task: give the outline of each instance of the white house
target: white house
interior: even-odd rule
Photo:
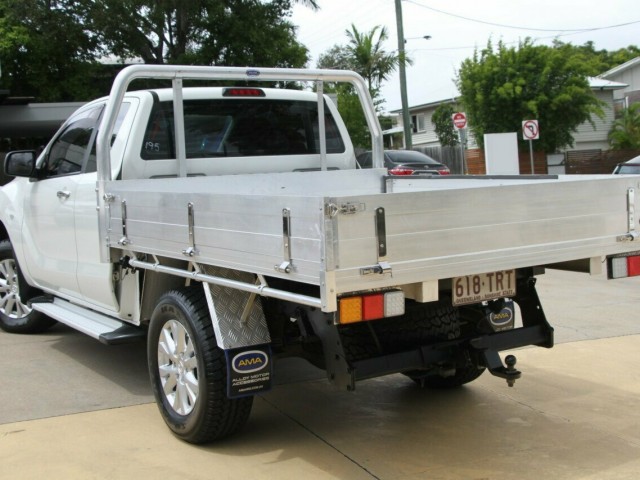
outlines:
[[[604,118],[596,117],[592,118],[594,126],[588,122],[582,124],[574,135],[574,150],[600,149],[608,149],[607,135],[615,118],[616,112],[622,102],[627,102],[634,95],[638,95],[640,101],[640,57],[635,59],[607,72],[596,78],[589,78],[590,85],[597,98],[604,102]],[[456,104],[457,98],[449,99],[409,107],[412,125],[412,141],[413,147],[425,147],[440,146],[431,119],[438,106],[448,103]],[[402,126],[402,110],[396,110],[391,113],[398,113],[399,126]],[[474,144],[473,138],[469,138],[469,146],[473,148]],[[540,134],[544,136],[544,126],[540,125]],[[623,83],[622,79],[627,80],[634,83]],[[610,77],[620,78],[614,82]],[[625,69],[621,68],[627,65]]]
[[[621,91],[629,86],[627,84],[616,82],[599,77],[589,79],[591,88],[597,98],[606,104],[603,108],[604,114],[603,118],[592,116],[593,125],[588,122],[581,124],[573,135],[574,143],[572,150],[583,150],[600,149],[605,150],[609,149],[608,136],[616,116],[615,99],[616,92]]]
[[[614,106],[618,112],[621,108],[628,108],[631,104],[640,102],[640,57],[636,57],[598,76],[600,78],[621,83],[627,85],[622,89],[614,91]]]

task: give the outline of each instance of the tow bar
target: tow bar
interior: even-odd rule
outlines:
[[[517,379],[521,378],[521,372],[514,368],[517,362],[515,355],[507,355],[505,358],[505,365],[503,365],[502,361],[497,351],[491,350],[485,350],[483,353],[484,358],[487,368],[492,375],[505,379],[509,387],[513,387]]]

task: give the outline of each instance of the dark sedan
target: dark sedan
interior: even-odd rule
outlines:
[[[414,175],[434,174],[439,175],[447,175],[451,173],[447,166],[420,152],[407,150],[386,150],[384,153],[384,166],[387,168],[390,175],[399,175],[403,176]],[[372,168],[372,152],[365,152],[357,156],[357,161],[361,168]]]

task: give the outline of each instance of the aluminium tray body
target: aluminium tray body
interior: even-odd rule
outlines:
[[[547,265],[640,250],[640,240],[628,241],[638,222],[634,214],[640,178],[632,176],[488,177],[454,177],[395,179],[387,176],[384,170],[362,170],[111,181],[104,186],[111,199],[107,207],[107,234],[103,240],[111,248],[187,260],[186,252],[192,246],[196,263],[213,265],[320,286],[324,310],[335,310],[335,297],[341,293],[435,281],[465,275],[515,268]],[[275,268],[289,261],[289,272]]]

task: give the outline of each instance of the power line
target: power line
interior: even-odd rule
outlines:
[[[607,27],[601,27],[576,31],[568,31],[568,33],[562,33],[562,34],[531,38],[534,42],[556,38],[569,36],[583,33],[611,28],[615,28],[615,26],[611,26]],[[431,48],[416,48],[411,50],[411,52],[418,51],[436,51],[459,50],[463,50],[479,48],[477,44],[475,45],[451,47]],[[505,45],[513,45],[517,44],[521,42],[521,40],[513,40],[515,41],[501,42]],[[640,21],[635,21],[634,23],[640,23]]]
[[[425,5],[414,0],[404,0],[405,2],[442,14],[469,21],[494,26],[531,31],[550,32],[568,32],[579,33],[604,29],[615,28],[640,23],[640,20],[633,21],[619,24],[601,27],[567,29],[545,29],[539,28],[518,26],[502,24],[472,18],[437,9],[436,8]]]

